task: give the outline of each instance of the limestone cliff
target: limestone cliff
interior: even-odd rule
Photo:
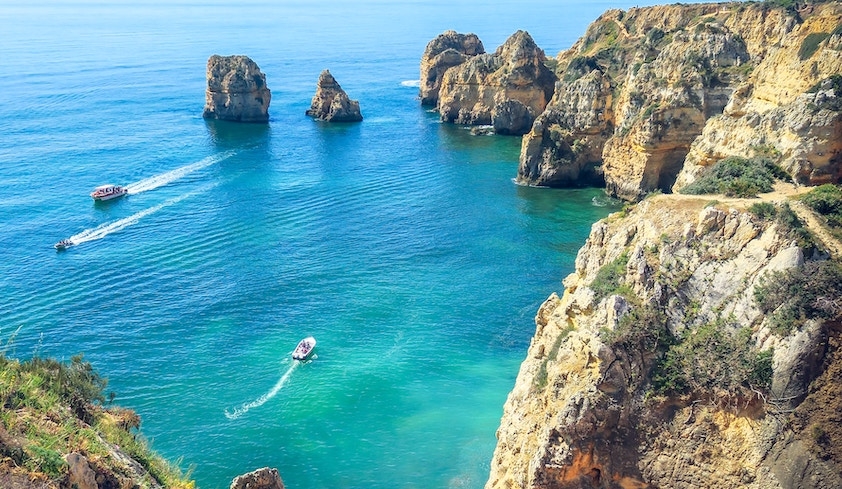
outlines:
[[[478,54],[474,56],[464,56],[464,61],[445,70],[439,91],[437,108],[443,121],[472,125],[493,125],[496,132],[504,134],[524,134],[529,128],[536,115],[543,111],[553,94],[555,77],[545,65],[545,55],[526,31],[519,31],[514,34],[492,54]]]
[[[485,53],[483,44],[475,34],[461,34],[449,29],[435,38],[428,43],[421,59],[420,68],[420,87],[419,94],[422,105],[434,106],[438,103],[439,91],[444,73],[450,68],[461,64],[471,57]]]
[[[206,102],[203,114],[203,118],[242,122],[268,122],[268,110],[271,99],[271,93],[267,86],[265,76],[255,62],[248,57],[240,55],[230,56],[213,55],[208,59],[206,75],[207,81]]]
[[[812,302],[833,301],[833,315],[786,317],[772,298],[774,314],[762,302],[775,281],[798,272],[816,282],[823,269],[834,270],[830,284],[842,279],[842,268],[822,251],[839,247],[812,237],[791,212],[810,212],[771,193],[769,202],[758,206],[759,199],[718,201],[670,195],[654,196],[593,225],[589,238],[577,256],[575,271],[564,280],[564,296],[551,295],[537,313],[535,334],[505,406],[487,489],[508,488],[825,488],[842,487],[842,440],[839,372],[842,368],[842,312],[837,296],[808,299]],[[757,211],[776,209],[777,219]]]
[[[351,100],[328,70],[323,70],[320,75],[317,84],[317,89],[312,100],[310,109],[306,110],[306,115],[328,122],[357,122],[363,119],[360,110],[359,101]]]
[[[575,45],[557,56],[559,81],[552,99],[523,140],[517,181],[531,185],[563,186],[604,181],[609,193],[632,201],[655,189],[669,191],[693,181],[707,165],[729,155],[749,155],[759,147],[776,155],[780,164],[801,182],[839,181],[842,162],[839,104],[828,100],[829,89],[819,87],[842,69],[842,6],[838,2],[809,4],[798,11],[771,7],[766,3],[744,3],[675,5],[608,11],[595,21]]]

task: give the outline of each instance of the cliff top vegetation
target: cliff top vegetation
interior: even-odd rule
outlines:
[[[107,380],[99,375],[81,355],[73,356],[69,363],[38,357],[23,361],[7,357],[5,353],[0,353],[0,486],[9,489],[75,487],[80,485],[79,478],[93,478],[103,487],[127,487],[192,489],[195,484],[175,466],[169,463],[152,451],[137,431],[141,420],[134,411],[110,405],[105,396]]]

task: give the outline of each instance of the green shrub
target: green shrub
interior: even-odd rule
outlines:
[[[629,257],[627,252],[624,252],[613,261],[603,266],[589,287],[595,292],[595,300],[598,301],[607,296],[619,291],[624,280]]]
[[[750,159],[733,156],[719,161],[706,170],[704,174],[695,182],[681,189],[681,193],[698,195],[703,194],[724,194],[728,196],[745,197],[754,197],[759,193],[769,192],[773,190],[773,184],[776,179],[784,179],[788,177],[783,170],[766,157],[757,157]]]
[[[59,452],[49,448],[37,445],[31,445],[25,449],[28,456],[25,465],[31,471],[42,472],[51,478],[57,478],[63,476],[67,468],[67,464]]]
[[[536,390],[541,391],[546,387],[548,380],[548,374],[547,365],[550,360],[556,360],[560,347],[569,334],[574,330],[573,326],[569,326],[561,331],[559,335],[556,339],[550,351],[544,359],[534,380],[534,385]]]
[[[682,338],[671,345],[653,369],[652,376],[652,387],[658,394],[709,393],[715,391],[725,391],[732,397],[752,397],[752,389],[768,390],[771,386],[772,370],[772,351],[758,351],[751,338],[751,328],[739,327],[732,322],[720,319],[691,330]]]
[[[815,240],[811,232],[804,225],[804,224],[797,215],[791,208],[786,201],[781,206],[777,213],[776,223],[781,229],[785,236],[796,241],[796,244],[807,252],[814,250],[815,246]]]
[[[811,319],[824,319],[835,320],[842,317],[842,266],[834,260],[806,262],[804,266],[781,271],[774,271],[764,275],[754,290],[754,298],[762,312],[770,316],[770,327],[776,335],[785,336],[805,321]]]
[[[831,35],[828,33],[821,32],[817,33],[812,33],[807,35],[803,40],[798,53],[800,60],[804,61],[810,58],[817,51],[820,44]]]
[[[801,200],[815,211],[825,217],[827,223],[838,236],[842,231],[842,189],[838,186],[830,184],[825,184],[818,187],[801,197]]]
[[[748,211],[759,218],[763,220],[770,220],[776,217],[777,213],[777,210],[774,204],[767,202],[759,202],[751,205],[748,209]]]

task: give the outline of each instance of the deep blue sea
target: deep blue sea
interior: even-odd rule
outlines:
[[[288,488],[482,488],[486,480],[503,406],[533,333],[536,309],[569,272],[593,222],[613,211],[598,189],[552,190],[514,186],[520,138],[471,135],[466,128],[443,124],[417,101],[419,60],[428,41],[447,29],[476,33],[491,52],[517,29],[526,29],[550,56],[570,46],[603,10],[635,3],[545,0],[476,2],[367,0],[356,1],[54,1],[4,0],[0,8],[0,340],[5,353],[21,358],[38,355],[67,359],[80,352],[107,378],[119,404],[139,411],[142,431],[156,451],[190,469],[202,489],[227,488],[234,476],[264,466],[278,467]],[[272,91],[269,125],[242,125],[203,121],[206,60],[213,54],[247,54],[259,64]],[[350,96],[361,103],[363,123],[330,126],[304,116],[322,69],[329,69]],[[132,194],[111,203],[93,203],[88,192],[103,183],[128,184]],[[319,340],[313,361],[293,364],[289,353],[308,334]],[[71,237],[78,245],[57,253],[52,244]]]

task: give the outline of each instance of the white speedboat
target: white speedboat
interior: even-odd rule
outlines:
[[[54,247],[55,247],[57,251],[62,251],[69,247],[73,245],[72,241],[68,239],[63,239],[55,244]]]
[[[311,355],[316,344],[315,338],[311,337],[307,337],[300,341],[295,349],[292,354],[292,358],[295,360],[302,361],[307,359]]]
[[[107,184],[95,188],[93,192],[89,195],[95,200],[102,201],[110,200],[124,195],[128,193],[127,187],[117,185]]]

